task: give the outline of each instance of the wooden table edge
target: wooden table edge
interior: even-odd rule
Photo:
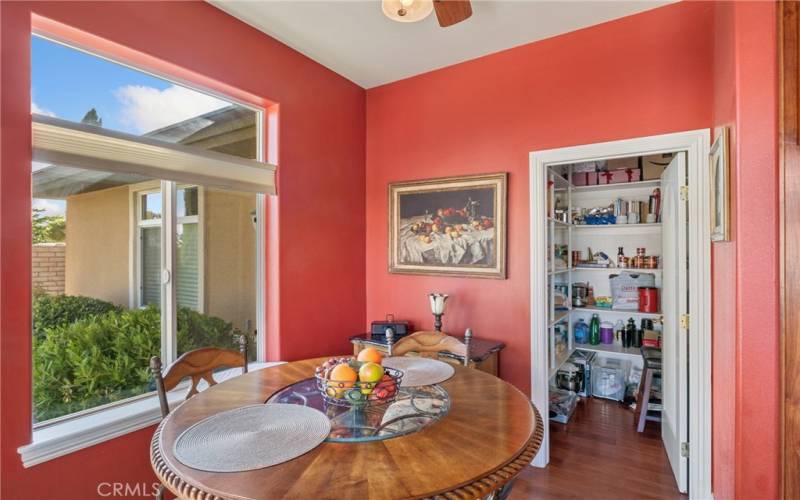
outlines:
[[[531,408],[534,414],[534,429],[527,442],[513,459],[480,477],[472,479],[468,482],[449,489],[436,492],[423,496],[407,497],[415,499],[482,498],[510,483],[524,468],[530,464],[540,448],[544,434],[544,424],[541,414],[532,403]],[[162,428],[169,419],[165,418],[159,424],[151,440],[150,461],[154,472],[163,485],[173,493],[177,498],[189,500],[230,500],[237,497],[222,497],[215,493],[204,489],[189,482],[172,470],[162,454],[160,440]],[[518,388],[512,386],[516,391],[521,393]]]

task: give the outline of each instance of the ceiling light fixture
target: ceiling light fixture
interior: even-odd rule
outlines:
[[[432,0],[382,0],[382,9],[384,14],[389,18],[398,22],[415,22],[423,19],[430,15],[433,10],[433,4]]]

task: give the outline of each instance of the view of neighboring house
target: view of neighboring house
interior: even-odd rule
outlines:
[[[33,175],[33,197],[46,200],[63,200],[66,204],[66,236],[63,253],[64,293],[96,298],[129,308],[160,304],[160,278],[162,201],[160,181],[131,174],[110,173],[58,165],[49,165],[36,170]],[[255,324],[255,225],[256,195],[200,186],[179,185],[177,192],[177,305],[220,318],[243,330],[251,330]],[[254,158],[256,154],[255,113],[233,106],[229,106],[144,134],[150,138],[202,148],[246,158]],[[42,287],[46,291],[58,291],[52,287]],[[46,252],[40,244],[36,252]],[[59,244],[47,244],[58,249]]]

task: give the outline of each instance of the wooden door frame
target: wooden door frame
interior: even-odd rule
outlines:
[[[690,458],[689,463],[689,497],[701,499],[712,498],[711,353],[711,266],[709,169],[710,129],[696,130],[532,152],[529,158],[530,241],[531,389],[533,403],[544,413],[548,407],[548,385],[547,328],[541,327],[546,316],[544,291],[547,277],[545,266],[546,256],[543,252],[547,240],[542,223],[546,214],[544,197],[539,194],[544,192],[546,167],[581,162],[682,151],[687,153],[689,200],[689,289],[693,298],[690,302],[689,369],[689,427]],[[544,468],[549,463],[549,426],[545,425],[545,435],[539,452],[531,465]]]
[[[780,223],[781,334],[781,494],[783,498],[800,498],[800,392],[800,312],[800,217],[796,214],[800,207],[800,8],[797,2],[780,1],[777,10],[777,22],[779,61],[779,140]]]

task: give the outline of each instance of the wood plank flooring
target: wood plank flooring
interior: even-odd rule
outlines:
[[[550,423],[551,453],[550,465],[544,469],[530,467],[519,475],[510,496],[511,500],[587,498],[598,499],[677,499],[686,500],[688,496],[679,494],[660,436],[660,423],[648,422],[645,432],[637,434],[633,421],[633,412],[612,401],[591,398],[580,401],[568,425]]]

